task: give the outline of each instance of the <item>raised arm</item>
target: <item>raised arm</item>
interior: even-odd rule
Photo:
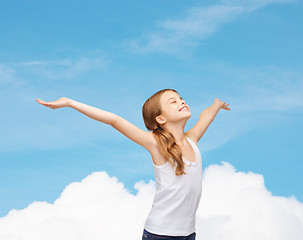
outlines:
[[[208,108],[203,111],[202,112],[198,121],[196,125],[186,132],[186,135],[190,138],[197,143],[201,138],[204,134],[205,132],[216,116],[220,109],[229,110],[230,110],[227,103],[225,106],[225,102],[220,101],[217,97],[213,104]]]
[[[71,99],[64,97],[52,102],[46,102],[40,99],[36,99],[38,103],[50,108],[55,109],[65,107],[70,107],[80,112],[93,119],[112,126],[114,128],[133,141],[137,143],[145,148],[150,151],[157,145],[156,141],[152,133],[143,130],[137,127],[129,122],[123,118],[113,113],[109,112],[103,110]]]

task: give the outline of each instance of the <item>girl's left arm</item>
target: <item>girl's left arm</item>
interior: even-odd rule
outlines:
[[[198,121],[195,126],[186,132],[186,135],[197,143],[201,138],[204,134],[205,132],[216,116],[220,109],[229,110],[231,109],[227,106],[230,104],[224,104],[226,103],[221,101],[217,98],[216,98],[213,104],[208,108],[203,111],[202,112]]]

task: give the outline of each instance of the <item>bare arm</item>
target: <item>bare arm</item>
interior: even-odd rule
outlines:
[[[204,134],[205,132],[216,116],[220,109],[230,110],[230,108],[226,107],[230,104],[225,105],[225,102],[221,102],[218,98],[216,98],[213,104],[208,108],[203,111],[202,112],[198,121],[195,126],[186,132],[186,135],[197,143],[201,138]]]
[[[102,122],[111,126],[115,118],[115,114],[110,112],[105,111],[101,109],[85,104],[71,99],[68,99],[68,105],[69,107],[74,109],[95,120]]]
[[[143,130],[137,127],[129,122],[123,118],[115,114],[77,101],[67,98],[63,97],[53,102],[46,102],[37,98],[37,102],[45,106],[55,109],[63,107],[70,107],[80,112],[93,119],[112,126],[114,128],[133,141],[150,151],[157,145],[156,141],[152,133]]]

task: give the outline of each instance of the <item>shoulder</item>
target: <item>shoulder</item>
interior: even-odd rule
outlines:
[[[157,141],[153,133],[149,132],[146,132],[146,138],[149,140],[147,140],[145,145],[144,146],[151,154],[156,148],[157,150]]]
[[[196,146],[198,142],[198,141],[195,137],[195,136],[190,134],[187,132],[185,133],[186,137],[187,137],[193,142],[194,142]]]
[[[152,157],[152,160],[154,164],[158,166],[162,165],[166,162],[165,158],[161,152],[160,148],[156,139],[153,133],[151,133],[152,137],[152,142],[147,150],[149,151]]]

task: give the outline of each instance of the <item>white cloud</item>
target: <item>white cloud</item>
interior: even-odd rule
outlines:
[[[191,8],[186,11],[185,17],[175,20],[168,19],[160,21],[158,21],[157,30],[144,33],[139,39],[131,40],[126,40],[125,43],[130,51],[142,53],[161,52],[181,56],[188,55],[188,48],[194,47],[200,44],[202,40],[214,33],[222,24],[232,21],[241,14],[250,12],[258,9],[268,4],[273,3],[291,2],[293,0],[248,0],[250,1],[242,0],[224,0],[215,5]]]
[[[0,64],[0,100],[2,116],[0,131],[4,137],[0,143],[0,152],[4,152],[18,150],[33,148],[53,149],[58,147],[63,148],[68,148],[78,144],[86,138],[89,145],[96,139],[100,133],[96,128],[97,122],[91,122],[91,119],[82,118],[79,114],[75,112],[75,117],[79,116],[79,121],[75,122],[71,122],[70,114],[66,119],[64,112],[56,111],[52,114],[54,118],[50,119],[50,111],[54,111],[43,107],[35,101],[36,97],[48,101],[46,96],[51,96],[51,98],[58,98],[65,94],[79,92],[88,94],[93,91],[98,92],[83,86],[79,87],[72,85],[64,88],[65,80],[71,80],[82,74],[88,73],[92,70],[104,69],[108,61],[98,49],[81,57],[55,60],[39,61],[34,60],[26,62]],[[57,84],[49,84],[49,81],[40,81],[45,79],[50,80],[64,80]],[[60,118],[55,127],[53,123],[57,121],[56,114],[60,114]],[[107,129],[103,127],[104,131],[104,135]],[[48,119],[48,123],[43,120]],[[48,115],[46,119],[44,114]]]
[[[11,69],[6,66],[2,64],[0,64],[0,82],[1,84],[6,83],[4,82],[12,78],[14,74],[15,74],[13,69]]]
[[[73,61],[65,59],[67,60],[48,61],[35,61],[35,60],[33,61],[20,63],[20,65],[34,66],[35,65],[54,65],[71,66]]]
[[[230,89],[232,95],[230,98],[234,110],[249,111],[255,114],[257,111],[264,113],[264,111],[272,112],[303,111],[303,100],[301,96],[303,95],[303,71],[300,69],[297,70],[293,69],[287,69],[280,66],[271,66],[251,67],[253,66],[239,68],[229,65],[221,65],[217,64],[216,66],[212,66],[213,71],[220,72],[223,78],[225,75],[226,81],[233,78],[233,82],[229,81]],[[240,89],[237,94],[233,94],[234,88]]]
[[[108,62],[104,57],[97,56],[95,57],[82,57],[77,59],[73,59],[47,60],[40,60],[38,61],[36,60],[17,64],[22,67],[24,71],[28,72],[31,74],[39,76],[43,78],[54,79],[71,79],[77,76],[77,75],[85,73],[92,70],[99,69],[103,69]]]
[[[196,100],[188,99],[196,104],[190,105],[192,115],[197,117],[203,109],[211,105],[216,97],[229,104],[231,110],[227,112],[221,109],[216,118],[202,138],[200,143],[203,151],[207,151],[215,149],[232,140],[253,130],[262,128],[266,129],[288,125],[294,123],[298,124],[298,119],[302,118],[303,106],[303,71],[274,66],[267,66],[257,67],[253,66],[245,67],[238,67],[231,64],[206,64],[200,67],[207,71],[211,72],[210,76],[214,73],[214,77],[208,77],[207,81],[211,81],[215,89],[206,88],[202,92],[200,87],[190,89],[191,98],[197,98]],[[201,99],[208,99],[208,102],[201,102]],[[198,118],[192,122],[193,125]],[[202,110],[201,106],[205,106]]]
[[[227,5],[232,5],[245,6],[248,8],[254,9],[262,7],[269,4],[276,3],[287,3],[295,1],[296,0],[221,0],[220,2]]]
[[[294,196],[288,198],[284,197],[274,196],[264,187],[264,176],[250,172],[246,173],[242,172],[236,172],[233,166],[228,163],[223,162],[223,165],[212,165],[205,171],[204,180],[203,198],[199,210],[199,216],[197,225],[202,239],[244,239],[248,240],[253,239],[263,240],[268,239],[274,240],[291,239],[301,239],[303,232],[303,204],[297,201]]]
[[[229,21],[245,10],[245,8],[236,6],[214,5],[216,6],[204,7],[198,7],[187,10],[185,19],[173,20],[167,19],[158,23],[159,30],[146,33],[139,41],[133,40],[127,42],[131,50],[134,51],[143,53],[158,52],[171,53],[180,52],[184,53],[181,48],[194,47],[198,45],[200,40],[204,39],[213,33],[221,23]]]
[[[59,198],[52,204],[45,202],[34,202],[22,210],[11,210],[8,215],[0,219],[0,239],[5,240],[15,240],[56,239],[60,240],[105,239],[117,240],[122,239],[128,240],[141,239],[145,219],[151,207],[155,186],[155,182],[151,181],[147,184],[142,181],[137,182],[134,187],[138,190],[136,195],[131,194],[116,177],[109,177],[106,172],[94,172],[80,182],[74,182],[66,187]],[[303,233],[303,204],[293,197],[289,198],[274,196],[264,187],[264,180],[262,176],[254,173],[237,172],[228,162],[221,165],[211,165],[204,171],[203,190],[200,206],[197,212],[197,240],[214,240],[218,239],[235,240],[241,239],[276,240],[299,240]]]
[[[18,78],[15,70],[11,68],[4,64],[1,64],[0,62],[0,86],[3,87],[9,86],[18,87],[23,86],[24,82],[19,79]]]

